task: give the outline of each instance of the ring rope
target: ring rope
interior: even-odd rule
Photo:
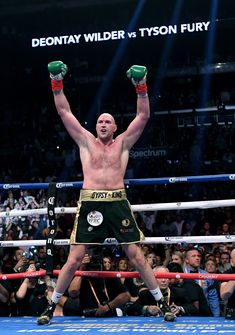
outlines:
[[[205,209],[222,207],[226,207],[235,206],[235,199],[228,199],[224,200],[200,201],[187,202],[167,203],[132,205],[131,207],[134,212],[147,211],[175,210],[194,209]],[[16,210],[14,209],[8,212],[1,212],[0,217],[9,217],[23,216],[42,215],[47,214],[47,208],[38,208],[40,209]],[[69,214],[76,213],[78,207],[55,207],[55,214]]]
[[[212,175],[190,176],[173,177],[159,178],[153,178],[131,179],[125,179],[124,184],[128,186],[137,185],[163,184],[182,183],[208,182],[231,181],[235,181],[235,174],[220,174],[218,175]],[[11,183],[7,184],[0,184],[0,189],[6,190],[13,189],[46,189],[49,187],[49,183]],[[78,182],[60,182],[56,183],[56,188],[60,189],[65,188],[81,188],[84,183],[80,181]]]
[[[192,273],[162,272],[155,272],[154,274],[156,278],[182,279],[196,279],[215,280],[224,281],[231,280],[235,280],[235,274],[227,274],[205,273]],[[105,271],[77,271],[73,274],[76,276],[84,277],[107,278],[140,278],[139,272],[127,272]],[[39,270],[39,271],[19,273],[4,274],[0,274],[0,280],[6,280],[19,279],[36,277],[45,276],[46,274],[46,270]],[[54,270],[52,275],[58,276],[61,270]]]
[[[187,244],[191,243],[196,244],[221,243],[231,243],[235,242],[235,235],[212,235],[208,236],[177,236],[155,237],[146,237],[140,244],[181,244],[185,243]],[[22,240],[0,241],[0,247],[15,247],[38,246],[46,246],[46,239],[44,240]],[[54,245],[70,245],[70,239],[54,239]],[[106,238],[102,245],[117,245],[119,244],[115,238]]]

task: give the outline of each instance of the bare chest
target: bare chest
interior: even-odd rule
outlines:
[[[122,156],[120,146],[116,145],[116,142],[111,145],[106,147],[101,146],[98,144],[93,146],[92,150],[89,151],[89,160],[93,167],[98,168],[103,168],[101,169],[107,168],[116,167],[120,166],[121,162],[121,158]]]

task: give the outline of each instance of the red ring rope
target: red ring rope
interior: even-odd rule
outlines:
[[[205,273],[182,273],[158,272],[154,274],[156,278],[182,279],[198,279],[217,280],[222,281],[235,280],[235,274],[227,274]],[[85,277],[108,278],[140,278],[140,274],[137,272],[126,272],[104,271],[76,271],[74,275],[77,276]],[[39,271],[19,273],[7,274],[0,274],[0,280],[22,279],[24,278],[46,276],[46,270],[39,270]],[[54,270],[52,275],[58,276],[60,271],[61,270]]]

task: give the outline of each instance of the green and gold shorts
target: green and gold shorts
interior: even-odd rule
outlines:
[[[144,240],[144,236],[138,227],[129,202],[127,199],[125,189],[120,189],[116,190],[81,190],[74,225],[70,240],[70,244],[102,244],[107,238],[116,239],[119,244],[125,244],[136,243]]]

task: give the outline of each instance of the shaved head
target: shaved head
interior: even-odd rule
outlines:
[[[116,125],[114,117],[111,114],[107,113],[103,113],[98,117],[96,125],[97,138],[104,143],[113,143],[113,136],[117,129],[117,125]]]
[[[103,113],[98,117],[97,122],[100,118],[104,117],[108,117],[112,122],[112,123],[116,124],[114,117],[110,114],[108,113]]]

